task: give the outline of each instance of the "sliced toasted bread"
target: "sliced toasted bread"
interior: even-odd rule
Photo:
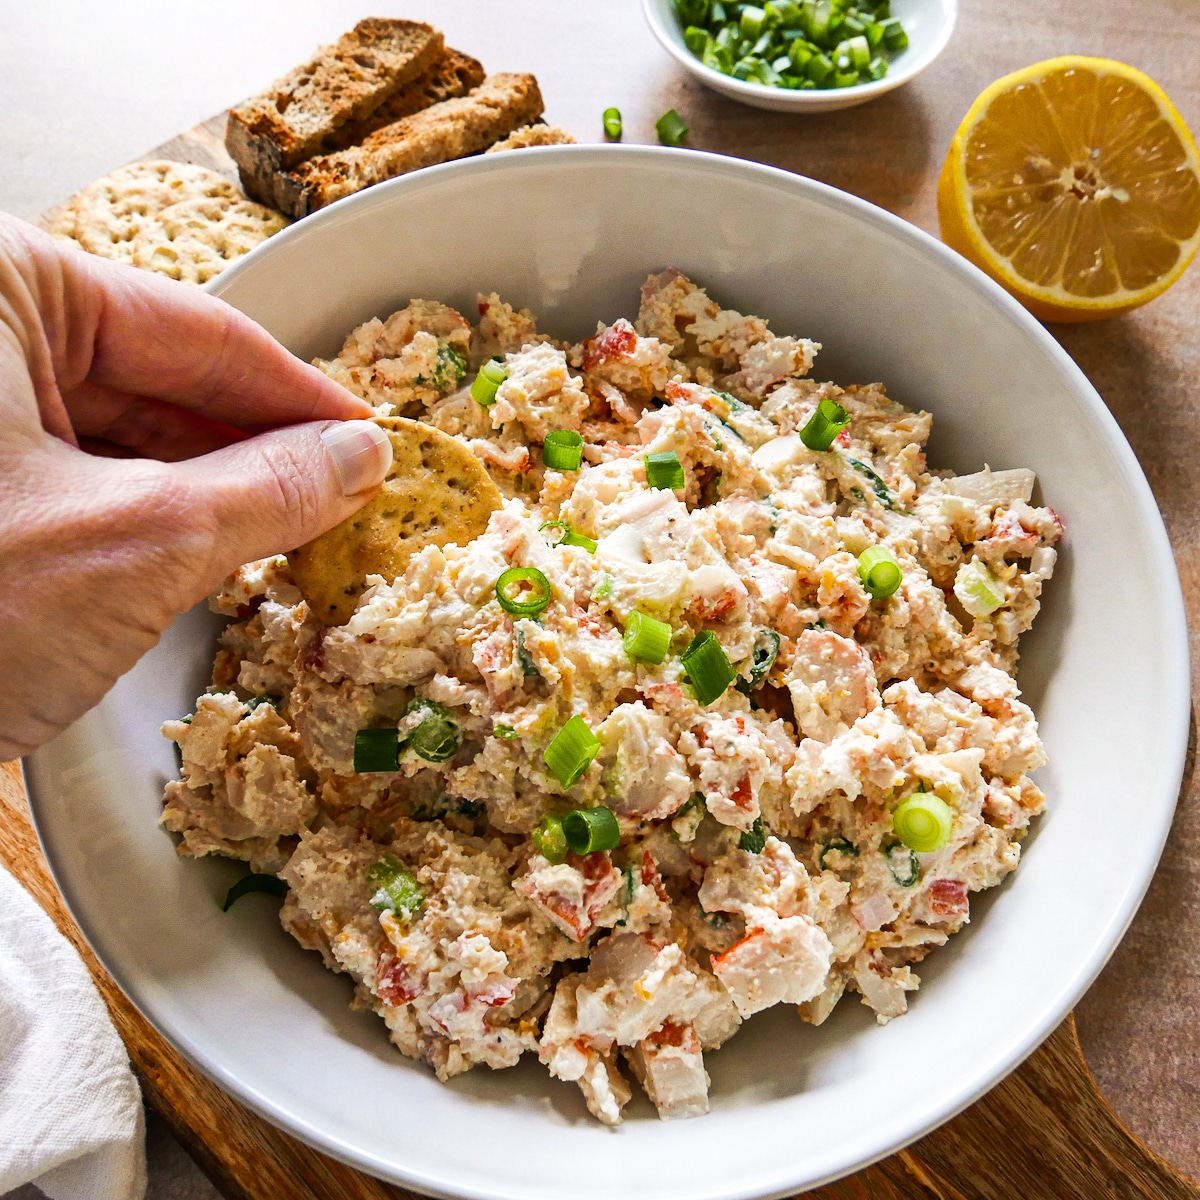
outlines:
[[[366,117],[404,85],[426,71],[442,54],[444,46],[441,34],[426,24],[402,20],[367,17],[331,46],[323,47],[310,60],[275,82],[270,88],[231,110],[226,131],[226,147],[239,166],[245,191],[256,198],[270,202],[272,175],[313,155],[328,136],[344,124]]]
[[[316,153],[332,153],[363,141],[377,130],[445,100],[466,95],[483,82],[486,73],[482,65],[475,59],[447,46],[442,55],[422,74],[400,88],[365,118],[344,124],[325,139]]]
[[[417,169],[478,153],[519,127],[536,120],[544,109],[536,78],[530,74],[493,74],[466,97],[446,100],[375,131],[362,143],[332,154],[318,156],[275,176],[274,204],[294,217],[302,217],[358,190]]]
[[[566,129],[543,123],[535,123],[518,128],[502,140],[489,147],[486,152],[488,154],[517,149],[566,144],[576,144],[576,140]]]

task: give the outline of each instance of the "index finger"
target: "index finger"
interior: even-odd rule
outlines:
[[[61,391],[68,392],[85,380],[99,387],[172,402],[211,419],[251,432],[318,419],[354,419],[372,416],[371,406],[286,350],[256,323],[224,302],[192,287],[55,245],[61,265],[63,318],[62,347],[52,346]]]

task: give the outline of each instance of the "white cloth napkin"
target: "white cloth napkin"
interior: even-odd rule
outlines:
[[[139,1089],[125,1051],[102,1000],[77,952],[12,876],[0,868],[0,1194],[32,1181],[52,1200],[142,1200],[146,1184],[143,1114]]]

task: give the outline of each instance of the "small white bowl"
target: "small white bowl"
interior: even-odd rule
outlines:
[[[856,106],[883,95],[909,82],[930,65],[944,50],[952,34],[957,16],[958,0],[893,0],[892,9],[909,37],[909,46],[889,64],[889,72],[883,79],[839,89],[790,90],[736,79],[704,65],[687,47],[671,0],[643,0],[643,11],[652,30],[665,49],[689,72],[709,87],[739,102],[763,109],[799,113],[825,112]]]

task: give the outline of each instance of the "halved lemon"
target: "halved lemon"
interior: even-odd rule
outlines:
[[[999,79],[979,96],[957,130],[938,181],[938,211],[943,239],[1000,283],[1041,320],[1083,322],[1119,314],[1154,299],[1179,278],[1200,247],[1200,155],[1185,122],[1160,87],[1144,73],[1117,61],[1068,55],[1048,60]]]

